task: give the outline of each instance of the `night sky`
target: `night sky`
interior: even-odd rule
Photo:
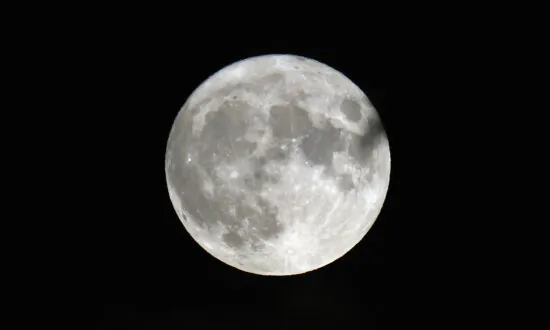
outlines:
[[[79,201],[88,210],[74,220],[84,225],[72,235],[79,246],[74,248],[75,272],[81,275],[74,285],[75,293],[87,303],[76,329],[85,326],[100,329],[378,329],[404,328],[440,318],[446,307],[441,297],[457,287],[457,283],[441,280],[451,271],[442,264],[450,257],[442,249],[452,232],[448,225],[458,217],[446,206],[447,196],[441,188],[449,184],[450,170],[443,166],[455,159],[449,156],[448,145],[438,138],[450,121],[448,113],[455,104],[445,96],[449,88],[441,78],[460,70],[455,62],[444,60],[450,50],[436,38],[424,38],[405,29],[395,32],[366,30],[354,36],[308,32],[281,33],[260,37],[255,33],[244,33],[239,37],[205,32],[201,34],[185,26],[180,34],[146,26],[136,29],[122,25],[98,35],[92,28],[79,37],[86,41],[74,53],[83,56],[72,58],[77,75],[89,77],[80,87],[86,90],[90,111],[78,115],[77,124],[86,131],[79,143],[89,151],[83,156],[89,188]],[[173,120],[186,99],[200,83],[224,66],[246,57],[271,53],[288,53],[313,58],[341,71],[364,91],[378,112],[388,136],[392,158],[390,186],[382,211],[365,238],[342,258],[316,271],[291,277],[266,277],[243,272],[226,265],[208,254],[187,233],[173,209],[166,186],[164,168],[165,147]]]

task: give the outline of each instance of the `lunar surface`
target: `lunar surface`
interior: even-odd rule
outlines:
[[[390,152],[388,140],[378,114],[364,93],[350,80],[337,70],[315,60],[293,55],[266,55],[246,59],[229,65],[208,78],[189,97],[175,119],[167,145],[165,171],[170,198],[181,221],[194,240],[211,255],[229,265],[247,272],[264,275],[290,275],[303,273],[323,267],[344,255],[366,235],[380,212],[388,189],[390,174]]]

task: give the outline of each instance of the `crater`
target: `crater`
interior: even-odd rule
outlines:
[[[250,171],[244,175],[244,184],[250,189],[259,192],[262,188],[265,182],[276,183],[280,180],[279,176],[269,173],[265,167],[269,160],[273,160],[266,157],[260,157],[256,159],[252,159],[250,163]]]
[[[222,234],[222,239],[229,247],[238,248],[242,247],[244,243],[244,242],[243,238],[236,233],[231,231],[226,233]]]
[[[254,208],[248,205],[242,204],[244,203],[239,203],[236,207],[236,217],[244,220],[246,218],[250,218],[248,219],[255,217],[257,212]]]
[[[250,155],[256,147],[256,144],[245,140],[244,137],[249,126],[249,114],[254,110],[249,106],[242,102],[231,101],[223,104],[217,111],[213,111],[207,114],[205,120],[205,125],[201,133],[200,138],[194,141],[198,147],[199,153],[199,161],[204,168],[211,174],[212,166],[224,160],[228,161],[245,158]]]
[[[261,213],[258,219],[257,225],[258,229],[258,237],[265,239],[269,239],[275,237],[283,231],[283,228],[281,224],[277,219],[278,211],[276,207],[272,205],[267,201],[261,198],[258,200],[258,204],[261,209]]]
[[[297,138],[312,130],[313,128],[312,123],[308,117],[307,111],[293,105],[286,106],[273,106],[270,110],[270,116],[268,122],[273,131],[273,136],[284,139],[291,138]]]
[[[261,183],[262,184],[266,182],[274,183],[278,182],[278,177],[270,173],[268,173],[266,169],[262,166],[263,167],[257,167],[255,171],[254,172],[254,180]]]
[[[266,162],[273,161],[285,161],[290,158],[289,157],[290,151],[289,153],[289,148],[287,147],[283,149],[281,146],[277,145],[276,147],[271,148],[267,150],[264,158],[262,159]]]
[[[177,193],[183,208],[189,212],[191,216],[190,220],[194,222],[202,228],[209,227],[214,224],[220,219],[224,217],[223,216],[216,207],[212,207],[214,201],[206,197],[202,187],[203,183],[202,174],[193,166],[183,166],[178,162],[175,168],[169,171],[170,180],[176,188],[184,190],[182,194],[179,190]]]
[[[385,134],[381,121],[378,115],[373,115],[368,118],[364,135],[360,135],[352,134],[352,139],[348,151],[351,156],[357,160],[359,164],[365,165],[369,163],[374,150],[376,150]]]
[[[244,135],[248,126],[249,114],[255,111],[248,105],[238,101],[225,103],[216,111],[211,112],[206,115],[205,125],[199,137],[193,137],[190,132],[191,121],[180,123],[176,126],[176,138],[169,141],[169,149],[172,153],[172,157],[179,160],[172,163],[167,169],[167,174],[174,186],[178,188],[177,194],[181,201],[182,207],[188,211],[190,216],[188,221],[196,222],[198,226],[210,228],[218,223],[229,224],[238,224],[240,220],[231,215],[227,207],[229,202],[238,202],[235,194],[225,192],[219,185],[214,170],[221,163],[232,163],[247,157],[255,150],[257,144],[245,140]],[[206,196],[203,190],[203,185],[206,178],[211,179],[213,196]],[[187,162],[188,155],[192,155],[192,163]],[[189,116],[181,116],[178,120],[182,118],[192,118]]]
[[[173,159],[174,161],[170,162],[170,168],[174,166],[179,162],[184,160],[189,152],[193,138],[192,131],[193,120],[188,111],[188,104],[186,103],[177,116],[175,121],[172,126],[169,138],[167,144],[167,159]]]
[[[284,229],[277,219],[277,209],[264,199],[258,198],[256,206],[257,208],[241,203],[237,206],[236,215],[241,226],[245,218],[248,219],[248,226],[247,231],[251,231],[255,232],[258,239],[265,240],[277,237]]]
[[[303,138],[301,145],[302,150],[307,160],[316,165],[324,165],[330,167],[332,166],[333,153],[342,150],[344,147],[344,142],[342,139],[340,130],[335,128],[331,125],[326,125],[326,127],[322,129],[312,129],[308,135]]]
[[[281,87],[278,87],[283,85],[285,81],[285,75],[284,75],[280,73],[274,73],[267,75],[258,79],[257,82],[253,82],[249,85],[251,90],[259,91],[263,91],[267,88],[272,89],[279,88]]]
[[[342,102],[340,106],[341,111],[344,113],[347,119],[353,122],[358,122],[361,118],[361,113],[360,109],[361,109],[360,105],[356,102],[352,100],[346,98]]]
[[[345,192],[348,192],[354,189],[355,187],[354,182],[353,184],[352,176],[349,174],[344,174],[342,175],[341,175],[338,181],[338,185],[341,190]]]
[[[258,251],[262,251],[265,247],[265,244],[257,238],[253,236],[252,237],[251,249],[256,252]]]

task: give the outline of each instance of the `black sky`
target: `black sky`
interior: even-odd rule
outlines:
[[[456,289],[456,285],[443,280],[450,270],[443,264],[448,257],[443,248],[452,235],[448,225],[456,216],[448,209],[442,187],[450,184],[450,145],[438,138],[451,124],[447,111],[457,107],[447,95],[452,85],[444,82],[461,68],[449,55],[453,51],[438,38],[430,38],[402,29],[390,33],[384,25],[378,30],[359,30],[352,36],[298,32],[259,36],[255,33],[231,34],[202,34],[186,26],[180,34],[157,28],[120,27],[99,33],[91,29],[78,37],[81,41],[66,54],[74,68],[75,112],[84,99],[87,106],[73,117],[72,130],[78,132],[78,161],[86,175],[86,185],[76,184],[75,197],[86,212],[75,210],[75,220],[80,223],[71,236],[76,245],[68,254],[78,276],[74,283],[75,293],[89,303],[83,310],[82,324],[101,329],[310,329],[386,329],[402,327],[436,317],[445,307],[441,295]],[[169,200],[164,173],[164,152],[173,120],[186,99],[200,83],[224,66],[246,57],[272,53],[290,53],[319,60],[342,72],[363,90],[377,110],[389,138],[392,160],[390,187],[382,212],[365,238],[341,259],[316,271],[292,277],[266,277],[249,274],[230,267],[212,257],[195,243],[180,222]]]

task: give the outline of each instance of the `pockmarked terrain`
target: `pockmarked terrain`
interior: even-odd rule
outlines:
[[[327,265],[345,254],[365,236],[380,212],[388,189],[390,174],[390,152],[388,140],[378,114],[364,93],[343,74],[324,64],[314,60],[292,55],[267,55],[250,58],[227,66],[210,77],[193,92],[178,114],[169,137],[166,154],[166,176],[170,198],[181,221],[194,240],[213,256],[229,265],[248,272],[265,275],[289,275],[307,272]]]

